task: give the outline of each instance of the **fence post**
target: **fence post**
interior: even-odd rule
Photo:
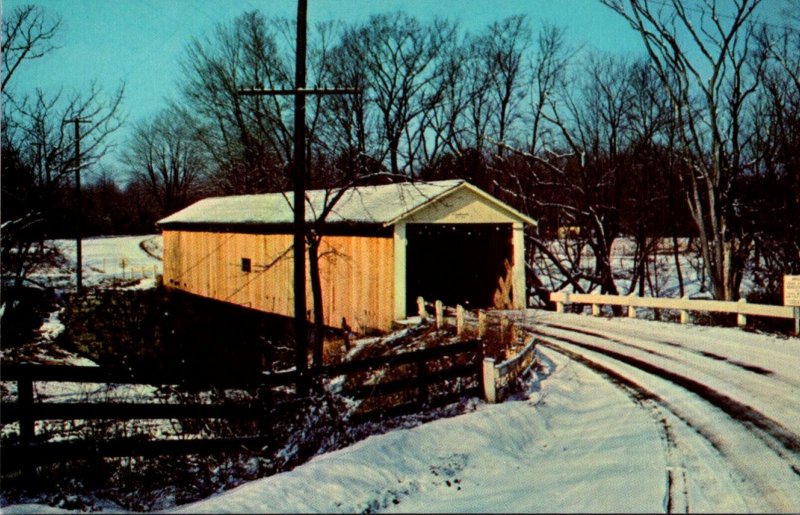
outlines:
[[[457,335],[461,335],[463,333],[465,324],[465,310],[463,306],[457,303],[456,310],[456,321]]]
[[[427,371],[426,360],[423,358],[418,361],[417,367],[418,369],[418,378],[421,382],[419,389],[419,401],[420,405],[425,405],[428,400],[428,386],[425,382],[427,375]]]
[[[443,304],[441,300],[435,300],[435,317],[437,330],[438,329],[442,328],[444,324],[444,308]]]
[[[510,342],[510,338],[508,337],[510,322],[509,318],[505,315],[502,315],[500,319],[500,341],[503,348],[507,348]]]
[[[483,362],[482,371],[484,394],[484,399],[489,403],[497,403],[497,393],[496,389],[497,385],[497,371],[495,367],[495,360],[492,358],[484,358]]]
[[[737,313],[737,326],[741,328],[742,328],[746,327],[747,323],[747,315],[742,313]],[[741,298],[738,302],[741,304],[746,304],[746,301],[747,302],[745,298]]]
[[[22,469],[23,481],[28,482],[32,482],[34,469],[29,460],[30,454],[30,448],[35,436],[35,422],[33,416],[33,386],[31,366],[28,362],[20,362],[20,375],[17,385],[17,391],[20,414],[19,424],[20,432],[20,441],[23,453],[22,454],[24,462]]]
[[[478,336],[481,340],[485,338],[486,333],[487,317],[485,312],[481,310],[478,314]]]
[[[425,321],[427,319],[427,315],[425,307],[425,302],[423,297],[419,296],[418,298],[417,296],[418,315],[420,316],[421,321]]]
[[[601,314],[601,305],[599,304],[592,304],[592,315],[595,317],[599,317]]]
[[[569,293],[570,292],[563,292],[564,298],[563,302],[556,302],[556,312],[559,313],[565,313],[566,305],[570,304]]]
[[[680,323],[683,325],[690,324],[692,320],[691,319],[691,315],[689,311],[690,310],[681,310],[680,313]],[[688,301],[689,299],[688,295],[686,295],[681,299]]]
[[[636,307],[631,303],[630,305],[629,303],[627,310],[627,314],[628,318],[634,318],[634,320],[637,316]],[[632,292],[629,296],[631,300],[636,297],[636,293]]]
[[[794,329],[794,335],[796,336],[800,336],[800,307],[796,306],[794,307],[793,307]]]

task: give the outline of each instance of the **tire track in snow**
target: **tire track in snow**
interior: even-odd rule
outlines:
[[[592,369],[623,389],[633,392],[633,397],[644,402],[652,402],[663,408],[676,417],[711,445],[728,464],[735,467],[729,471],[739,476],[738,482],[743,488],[747,485],[746,478],[751,478],[756,491],[750,491],[748,497],[755,499],[768,499],[773,509],[785,511],[793,506],[791,499],[797,497],[770,485],[769,478],[760,473],[749,464],[742,462],[742,455],[734,458],[724,441],[726,437],[715,427],[701,428],[691,420],[693,416],[684,414],[682,409],[626,375],[601,363],[597,359],[564,347],[562,343],[593,352],[634,369],[696,395],[746,429],[746,433],[754,436],[791,469],[795,476],[800,476],[797,459],[800,454],[800,439],[781,425],[765,416],[752,407],[739,402],[695,380],[623,353],[561,336],[557,336],[531,328],[545,347],[560,352]],[[665,508],[684,510],[675,505],[676,498],[675,491],[679,489],[686,491],[686,468],[679,465],[668,472],[668,489],[670,493]],[[590,336],[614,342],[614,338],[599,334]],[[584,331],[561,327],[560,329],[580,333]],[[683,482],[682,488],[676,484],[677,480]],[[669,460],[670,446],[668,441],[667,454]],[[734,442],[734,446],[748,446]]]
[[[666,474],[667,490],[664,505],[667,513],[681,512],[686,513],[690,512],[685,471],[686,465],[677,453],[678,447],[673,429],[663,413],[661,408],[669,409],[660,397],[619,373],[569,350],[548,341],[539,339],[542,345],[579,363],[599,374],[628,395],[636,404],[649,411],[660,427],[664,438],[667,465]],[[709,436],[700,434],[716,449],[717,445]],[[676,470],[681,472],[676,479],[675,474]],[[679,414],[673,413],[676,417],[681,418]],[[687,425],[692,426],[684,420]]]
[[[680,452],[674,430],[672,426],[661,411],[658,405],[654,405],[653,409],[661,418],[659,419],[665,438],[667,466],[667,479],[668,483],[666,507],[666,513],[690,513],[690,509],[688,489],[688,483],[686,473],[686,464],[683,456],[680,456]]]
[[[741,403],[730,397],[701,382],[686,376],[671,371],[635,357],[599,346],[563,337],[557,337],[535,330],[536,334],[554,337],[576,346],[599,353],[671,382],[699,396],[716,407],[722,410],[733,418],[745,424],[751,429],[758,429],[769,435],[789,452],[800,458],[800,438],[782,425],[768,417],[751,406]],[[614,341],[614,339],[599,335],[594,336],[599,338]],[[568,331],[572,329],[559,328]],[[780,457],[787,458],[785,454]]]
[[[727,358],[710,352],[692,349],[673,342],[663,341],[658,341],[661,343],[672,347],[679,348],[684,351],[695,355],[709,358],[727,363],[747,371],[763,375],[773,375],[773,372],[762,367],[751,365]],[[631,348],[654,355],[675,361],[673,357],[660,352],[638,346],[613,337],[596,332],[562,325],[549,322],[542,324],[549,327],[603,339]]]

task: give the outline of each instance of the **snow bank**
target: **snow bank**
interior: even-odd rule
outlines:
[[[581,366],[555,360],[547,362],[549,378],[534,382],[529,399],[479,407],[475,412],[369,438],[350,447],[318,457],[292,471],[255,481],[211,498],[175,509],[175,513],[212,512],[359,512],[368,511],[407,512],[590,511],[594,512],[663,511],[666,492],[666,467],[657,424],[647,412],[635,409],[630,398]]]

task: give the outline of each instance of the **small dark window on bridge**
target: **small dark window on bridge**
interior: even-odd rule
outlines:
[[[251,272],[251,259],[249,258],[242,258],[241,261],[241,268],[242,272]]]

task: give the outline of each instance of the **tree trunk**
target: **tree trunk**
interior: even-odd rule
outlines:
[[[683,276],[679,258],[680,254],[679,249],[679,242],[676,233],[676,229],[673,224],[673,234],[672,238],[673,246],[673,256],[679,284],[679,290],[680,296],[682,299],[685,295],[685,292]]]
[[[312,293],[314,323],[313,340],[312,342],[313,354],[312,368],[317,369],[323,366],[324,323],[322,290],[319,263],[319,248],[322,237],[316,234],[311,234],[308,240],[309,271]]]

